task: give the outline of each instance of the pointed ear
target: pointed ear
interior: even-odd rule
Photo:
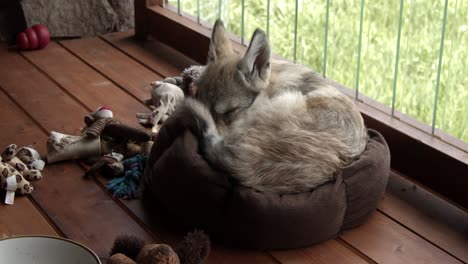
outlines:
[[[248,48],[244,56],[244,62],[247,67],[249,74],[251,75],[250,78],[254,79],[257,77],[261,78],[263,81],[267,81],[270,71],[270,59],[271,51],[269,42],[267,37],[265,33],[261,30],[257,29],[254,33]]]
[[[231,42],[228,36],[227,36],[223,22],[219,18],[215,23],[212,34],[210,46],[208,56],[208,61],[214,61],[221,58],[226,57],[234,53],[232,47]]]

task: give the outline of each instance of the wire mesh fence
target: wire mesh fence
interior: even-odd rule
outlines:
[[[429,125],[433,135],[439,129],[468,143],[468,76],[467,71],[468,53],[468,0],[393,0],[389,1],[341,0],[267,0],[263,1],[249,0],[170,0],[169,4],[175,6],[180,14],[181,10],[196,17],[198,22],[203,21],[213,24],[217,18],[221,18],[229,31],[239,36],[242,44],[248,45],[248,39],[257,27],[265,30],[270,40],[274,53],[298,63],[303,64],[342,84],[355,90],[356,99],[362,94],[388,106],[389,114],[396,116],[400,113],[410,116]]]

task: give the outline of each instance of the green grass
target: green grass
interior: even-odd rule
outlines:
[[[440,44],[445,0],[403,0],[404,4],[396,92],[396,109],[425,123],[432,124]],[[468,53],[468,0],[448,0],[447,20],[435,127],[468,143]],[[382,1],[366,1],[364,6],[359,91],[374,99],[391,107],[392,101],[400,5],[400,0]],[[361,1],[330,0],[326,76],[354,89],[356,88],[357,65]],[[297,50],[297,61],[323,73],[323,65],[325,37],[326,0],[299,0]],[[291,60],[294,55],[294,24],[295,0],[271,0],[270,7],[269,37],[274,52]],[[213,23],[218,17],[219,3],[221,3],[221,17],[229,30],[237,35],[241,35],[241,0],[200,0],[200,19]],[[267,12],[267,0],[245,0],[245,35],[246,43],[257,27],[266,30]],[[193,15],[197,14],[197,0],[181,0],[181,9]],[[177,1],[172,0],[168,2],[176,7]]]

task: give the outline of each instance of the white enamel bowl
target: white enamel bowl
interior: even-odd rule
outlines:
[[[102,264],[96,254],[86,247],[76,242],[58,237],[38,236],[21,236],[0,240],[0,263],[17,264],[23,264],[27,263],[36,264]]]

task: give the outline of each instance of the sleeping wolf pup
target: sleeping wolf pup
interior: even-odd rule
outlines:
[[[202,74],[195,82],[197,91],[195,96],[184,101],[179,108],[178,114],[191,114],[195,119],[193,130],[200,140],[200,152],[212,166],[230,173],[240,184],[265,192],[292,193],[307,191],[334,179],[337,172],[362,153],[367,143],[367,131],[360,114],[352,101],[329,84],[322,77],[303,66],[289,63],[271,61],[269,42],[264,32],[258,29],[254,33],[248,49],[242,58],[234,52],[222,22],[218,20],[213,30],[207,64]]]

